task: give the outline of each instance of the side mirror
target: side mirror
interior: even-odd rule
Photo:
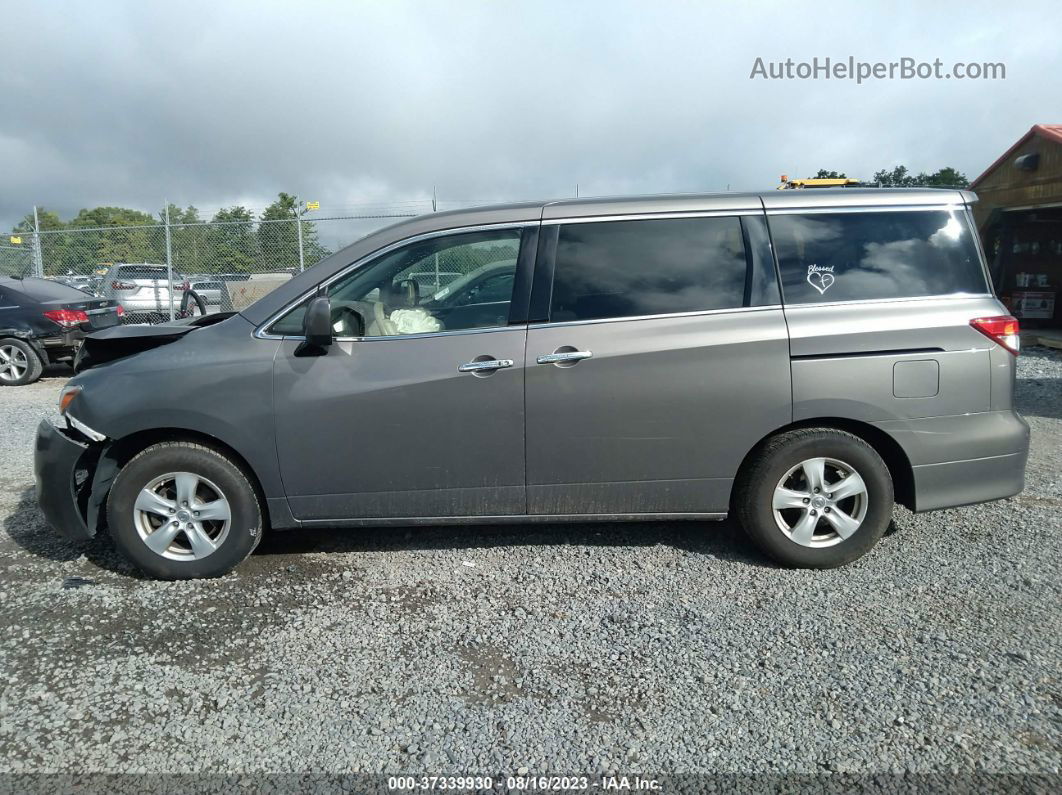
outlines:
[[[318,348],[325,348],[333,344],[333,332],[331,316],[331,306],[328,296],[320,295],[311,300],[307,307],[303,321],[303,330],[307,345]]]

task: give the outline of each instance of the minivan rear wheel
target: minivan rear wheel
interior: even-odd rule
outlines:
[[[132,458],[118,473],[108,498],[107,513],[111,535],[117,547],[145,573],[162,580],[218,577],[229,572],[254,550],[262,537],[262,512],[254,489],[242,469],[219,451],[191,442],[168,442],[153,445]]]
[[[864,555],[878,542],[890,523],[894,499],[891,476],[883,460],[869,444],[853,434],[829,428],[808,428],[782,433],[766,442],[740,475],[735,491],[735,512],[749,536],[769,556],[784,565],[805,568],[829,568],[843,565]]]

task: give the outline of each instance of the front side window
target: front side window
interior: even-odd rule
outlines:
[[[988,290],[973,230],[965,214],[942,210],[894,211],[772,215],[768,220],[779,263],[785,303],[794,304],[934,296],[964,293],[985,294]]]
[[[744,301],[747,266],[739,217],[693,218],[575,223],[563,225],[558,234],[550,315],[551,322],[657,315],[741,307]]]
[[[508,322],[522,232],[519,228],[454,234],[431,238],[401,247],[343,276],[327,288],[337,337],[355,336],[354,329],[362,325],[366,337],[396,336],[505,326]],[[305,302],[271,325],[269,334],[301,336]]]

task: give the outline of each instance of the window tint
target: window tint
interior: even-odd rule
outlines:
[[[487,265],[472,273],[459,278],[435,293],[432,299],[442,305],[491,303],[492,302],[509,301],[512,295],[517,264],[515,260],[506,260]]]
[[[751,268],[747,284],[747,306],[778,306],[781,302],[778,279],[764,215],[750,215],[740,217],[749,254]]]
[[[575,223],[561,226],[557,243],[550,317],[552,322],[676,313],[738,307],[743,305],[747,267],[740,222],[737,217]]]
[[[470,292],[469,298],[481,303],[509,300],[512,292],[515,275],[515,262],[512,269],[505,273],[492,276],[485,279]]]
[[[163,266],[137,265],[120,265],[117,270],[117,275],[119,278],[132,279],[150,279],[155,280],[168,278],[167,268]],[[178,274],[174,270],[174,277],[177,278]]]
[[[898,211],[890,212],[860,212],[770,216],[770,228],[780,265],[785,302],[792,304],[852,300],[883,299],[988,292],[987,286],[972,228],[965,214],[945,211]]]
[[[367,337],[463,330],[507,325],[513,289],[513,281],[522,233],[519,228],[471,233],[461,233],[433,238],[400,248],[355,270],[329,287],[328,294],[332,305],[333,323],[338,336],[352,336],[347,332],[352,312],[361,317]],[[270,334],[301,335],[304,303],[273,324]],[[490,295],[483,295],[475,286],[506,274],[508,281],[490,281]]]

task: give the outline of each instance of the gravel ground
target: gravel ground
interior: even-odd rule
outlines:
[[[0,771],[349,772],[414,771],[491,774],[600,772],[867,773],[976,771],[1045,774],[1056,784],[1062,755],[1062,654],[1059,647],[1062,545],[1062,354],[1034,347],[1020,357],[1018,401],[1034,432],[1026,491],[1012,500],[917,516],[897,508],[895,527],[872,554],[845,569],[821,572],[781,570],[767,563],[733,525],[657,524],[315,532],[274,535],[236,573],[215,581],[164,583],[140,579],[102,538],[81,546],[65,542],[46,530],[34,504],[31,442],[38,418],[52,414],[65,373],[54,373],[33,387],[0,389],[0,627]]]

